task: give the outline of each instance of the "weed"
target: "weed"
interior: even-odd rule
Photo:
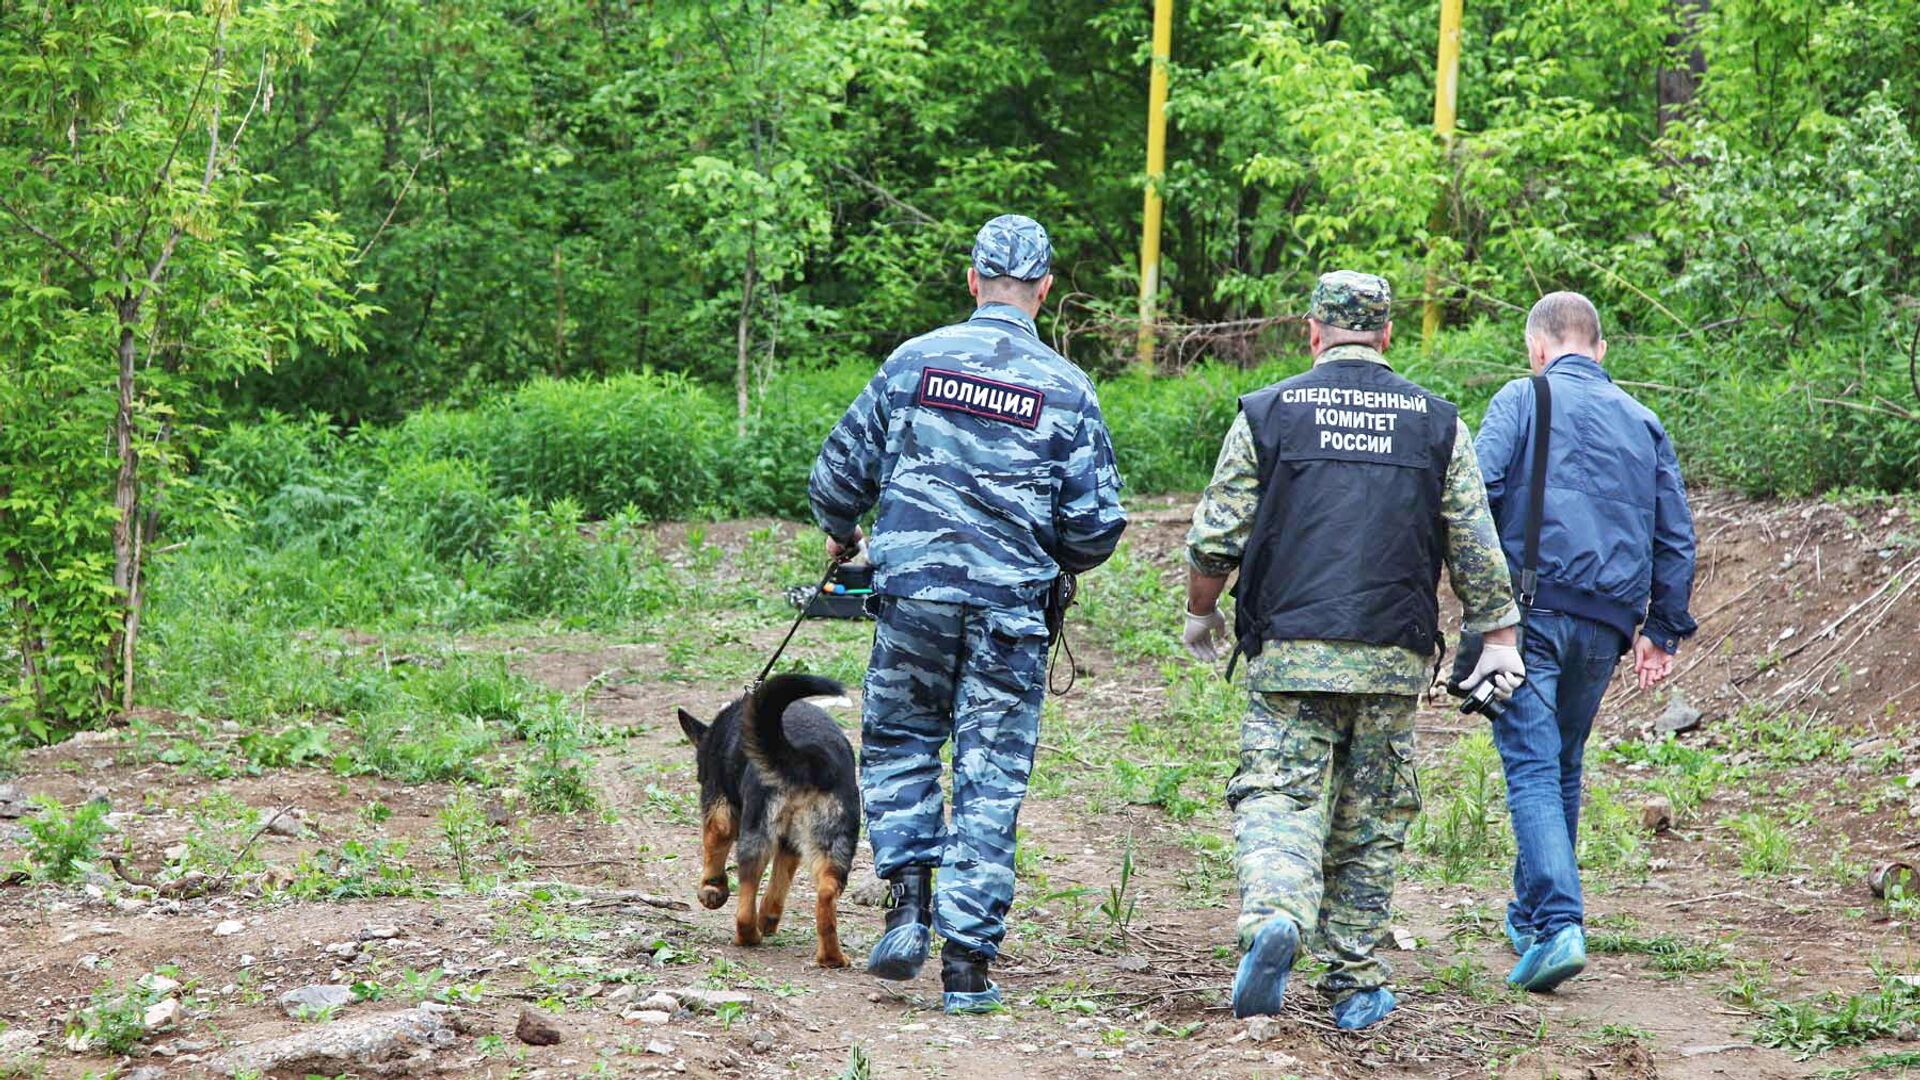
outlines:
[[[872,1080],[872,1063],[868,1051],[860,1044],[856,1042],[850,1045],[847,1063],[837,1080]]]
[[[1099,906],[1099,912],[1105,916],[1119,934],[1126,935],[1136,912],[1137,899],[1131,895],[1130,888],[1135,868],[1135,848],[1132,834],[1128,833],[1124,844],[1118,880],[1109,886],[1107,898]]]
[[[723,1030],[728,1030],[746,1013],[746,1003],[737,1001],[726,1001],[715,1004],[715,1016]]]
[[[574,710],[556,703],[543,708],[529,724],[527,734],[532,749],[521,767],[520,786],[536,810],[558,813],[574,813],[592,809],[596,801],[588,778],[583,727],[586,723],[584,702],[576,719]]]
[[[1436,993],[1449,989],[1459,992],[1476,1001],[1484,1002],[1500,999],[1504,994],[1504,984],[1498,982],[1478,960],[1471,955],[1460,954],[1449,964],[1430,970],[1426,988],[1429,993]]]
[[[1896,1037],[1902,1030],[1920,1022],[1920,988],[1890,973],[1882,972],[1880,987],[1864,993],[1845,995],[1835,991],[1814,999],[1797,1002],[1762,1001],[1760,1006],[1766,1014],[1756,1029],[1755,1038],[1761,1044],[1793,1051],[1801,1061],[1834,1048],[1861,1045],[1876,1039]]]
[[[1767,999],[1770,988],[1770,966],[1763,962],[1738,961],[1734,964],[1735,976],[1720,987],[1720,996],[1738,1006],[1754,1010]]]
[[[454,866],[461,887],[471,889],[481,882],[479,863],[484,854],[504,837],[504,830],[491,822],[470,789],[462,784],[444,803],[438,814],[443,850]]]
[[[1752,811],[1726,819],[1725,824],[1733,830],[1740,842],[1740,867],[1743,874],[1750,876],[1777,875],[1789,872],[1795,865],[1793,840],[1781,823],[1759,811]]]
[[[41,811],[26,821],[25,845],[32,873],[40,879],[53,882],[72,882],[83,876],[88,866],[98,855],[101,842],[108,830],[105,818],[108,811],[108,803],[91,799],[70,812],[51,796],[38,796],[33,802]]]
[[[404,897],[420,895],[423,889],[414,879],[414,871],[404,861],[407,848],[404,840],[381,837],[345,840],[337,852],[318,851],[305,856],[297,866],[287,891],[297,898],[332,900],[380,897]]]
[[[1504,796],[1505,788],[1497,751],[1487,731],[1476,731],[1456,741],[1436,770],[1429,791],[1447,793],[1431,798],[1410,831],[1410,845],[1415,853],[1437,863],[1435,869],[1441,880],[1452,883],[1467,881],[1507,862],[1512,854],[1510,831],[1505,827]]]
[[[1854,1077],[1879,1073],[1905,1075],[1910,1072],[1920,1071],[1920,1051],[1898,1051],[1894,1052],[1870,1055],[1855,1065],[1830,1068],[1813,1074],[1815,1080],[1849,1080]]]
[[[1580,864],[1595,870],[1640,876],[1646,872],[1648,859],[1637,810],[1629,805],[1616,785],[1603,783],[1589,784],[1586,807],[1581,816]]]
[[[69,1026],[68,1033],[85,1046],[105,1049],[116,1054],[128,1054],[139,1044],[146,1034],[143,1022],[145,1010],[159,999],[160,995],[135,983],[123,987],[110,983],[92,992],[89,1003]]]
[[[1655,968],[1665,975],[1689,974],[1717,970],[1726,966],[1729,960],[1726,948],[1718,943],[1708,944],[1689,942],[1672,934],[1645,936],[1628,931],[1594,928],[1588,935],[1588,949],[1595,953],[1644,955],[1651,957]]]

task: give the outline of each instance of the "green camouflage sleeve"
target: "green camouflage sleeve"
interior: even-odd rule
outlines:
[[[1453,590],[1462,603],[1464,629],[1479,633],[1516,625],[1521,619],[1512,597],[1510,572],[1488,504],[1483,480],[1470,433],[1462,420],[1456,435],[1454,452],[1448,467],[1442,510],[1448,526],[1446,560]]]
[[[1196,507],[1187,540],[1189,565],[1201,574],[1217,577],[1229,575],[1239,564],[1254,521],[1258,495],[1258,461],[1250,427],[1243,413],[1236,418],[1224,441],[1211,482]]]

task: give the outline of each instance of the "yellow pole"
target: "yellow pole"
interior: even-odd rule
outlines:
[[[1138,363],[1148,375],[1154,371],[1155,341],[1155,305],[1158,287],[1163,206],[1159,188],[1165,173],[1166,108],[1173,15],[1173,0],[1155,0],[1148,116],[1148,137],[1139,298]]]
[[[1433,126],[1450,156],[1455,128],[1463,0],[1441,0]],[[1430,257],[1424,301],[1422,343],[1429,343],[1440,328],[1441,310],[1438,295],[1439,290],[1438,269]],[[1444,196],[1443,200],[1436,208],[1432,222],[1432,232],[1437,234],[1445,225]]]

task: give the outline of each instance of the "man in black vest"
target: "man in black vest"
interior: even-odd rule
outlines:
[[[1466,687],[1491,679],[1498,695],[1509,696],[1524,676],[1513,628],[1519,618],[1470,437],[1452,404],[1393,372],[1383,354],[1391,343],[1390,288],[1380,277],[1343,271],[1324,275],[1314,289],[1309,321],[1311,370],[1244,397],[1188,537],[1190,569],[1185,643],[1198,660],[1213,662],[1228,634],[1217,601],[1232,572],[1239,571],[1233,651],[1248,660],[1251,698],[1239,769],[1230,785],[1242,898],[1239,937],[1245,953],[1232,989],[1236,1016],[1275,1014],[1304,932],[1329,968],[1317,984],[1342,1029],[1369,1027],[1394,1008],[1387,965],[1373,955],[1387,928],[1399,852],[1420,803],[1414,764],[1414,712],[1438,644],[1437,584],[1443,562],[1464,607],[1466,629],[1485,633],[1486,648]]]

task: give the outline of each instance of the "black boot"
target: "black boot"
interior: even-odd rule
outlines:
[[[948,1014],[999,1012],[1002,1006],[998,988],[989,978],[990,959],[987,954],[957,944],[949,939],[942,948],[943,1005]]]
[[[877,977],[900,981],[909,980],[917,976],[929,953],[932,918],[932,871],[930,867],[916,866],[902,869],[887,877],[890,887],[885,933],[870,953],[868,971]]]

